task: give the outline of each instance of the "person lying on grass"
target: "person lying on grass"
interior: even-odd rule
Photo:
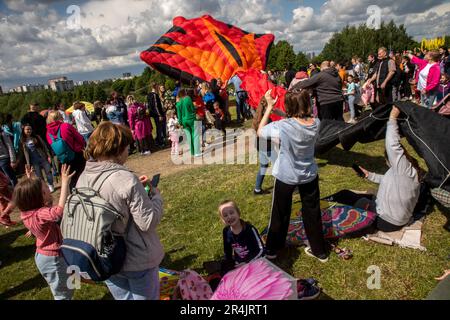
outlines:
[[[404,148],[400,142],[400,136],[397,121],[400,114],[400,110],[394,106],[391,112],[386,131],[386,150],[385,155],[389,170],[383,175],[370,172],[361,167],[366,179],[379,184],[376,200],[361,199],[354,205],[358,207],[378,213],[377,218],[373,225],[379,230],[386,232],[393,232],[402,229],[411,219],[420,194],[420,183],[423,179],[424,175],[424,171],[419,167],[417,160],[410,155]]]
[[[246,263],[250,262],[263,256],[264,252],[264,246],[258,231],[253,225],[241,219],[241,214],[239,209],[235,202],[230,200],[221,202],[218,209],[220,218],[226,226],[223,230],[223,237],[225,260],[222,264],[222,274]]]

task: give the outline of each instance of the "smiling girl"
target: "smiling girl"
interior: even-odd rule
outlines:
[[[228,261],[233,261],[235,266],[241,265],[263,256],[264,250],[263,243],[257,230],[254,226],[240,218],[241,214],[239,209],[234,201],[226,200],[221,203],[218,208],[220,217],[222,221],[226,226],[223,230],[223,236],[225,259]]]

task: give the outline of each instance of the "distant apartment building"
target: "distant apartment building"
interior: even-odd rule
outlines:
[[[66,76],[58,78],[48,80],[48,84],[51,90],[58,92],[68,91],[73,90],[74,86],[74,84],[73,80],[68,80]]]
[[[310,60],[314,59],[316,57],[316,53],[314,52],[310,52],[306,54],[306,57]]]
[[[38,91],[43,90],[47,89],[46,88],[44,85],[40,84],[26,84],[28,85],[24,85],[18,86],[9,90],[9,92],[24,93],[29,93]]]
[[[132,77],[131,73],[123,73],[122,76],[122,78],[120,79],[125,80],[132,79]]]
[[[96,84],[96,81],[86,80],[80,80],[82,81],[77,81],[73,84],[76,86],[78,86],[89,85]]]

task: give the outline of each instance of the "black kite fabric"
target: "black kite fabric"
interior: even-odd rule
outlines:
[[[399,122],[399,126],[402,133],[420,157],[424,159],[428,167],[428,173],[426,179],[427,184],[433,188],[439,187],[450,174],[450,120],[438,114],[411,102],[398,102],[395,104],[402,112]],[[326,152],[340,143],[345,150],[349,150],[358,142],[363,143],[367,143],[379,140],[385,138],[386,126],[392,106],[393,105],[385,105],[377,108],[372,112],[367,112],[363,114],[357,124],[352,125],[341,122],[329,120],[322,121],[319,134],[319,138],[316,144],[316,154],[321,154]],[[450,178],[441,186],[446,190],[450,192]]]

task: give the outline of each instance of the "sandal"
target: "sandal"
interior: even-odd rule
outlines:
[[[340,248],[336,245],[332,245],[333,250],[340,258],[344,260],[348,260],[352,258],[353,256],[353,254],[351,250],[344,247],[345,248]]]

